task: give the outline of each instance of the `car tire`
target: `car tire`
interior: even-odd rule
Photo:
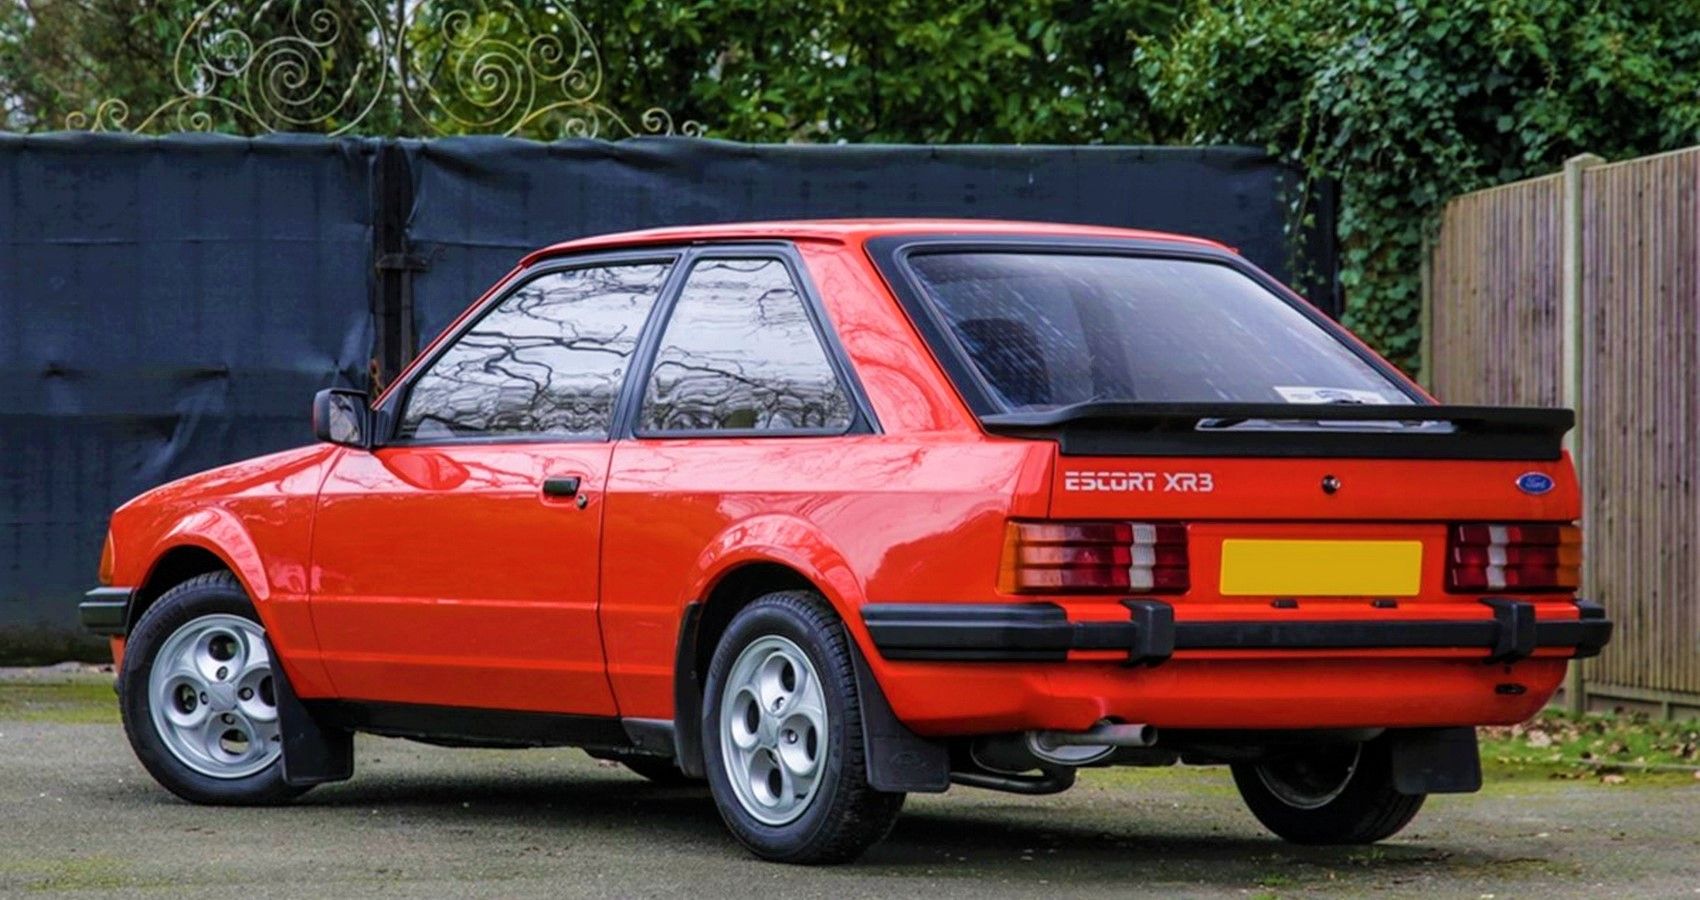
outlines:
[[[1269,830],[1288,842],[1310,845],[1370,844],[1388,838],[1405,827],[1422,807],[1427,795],[1406,795],[1395,791],[1389,744],[1383,739],[1369,742],[1313,748],[1263,762],[1233,764],[1232,775],[1249,810]]]
[[[706,678],[702,735],[707,778],[721,816],[736,839],[762,859],[799,864],[830,864],[853,860],[888,834],[901,809],[905,794],[876,791],[868,784],[860,705],[849,637],[841,620],[817,593],[787,590],[758,598],[735,615],[718,644]]]
[[[275,662],[259,619],[240,582],[227,571],[198,575],[166,591],[142,616],[128,636],[120,680],[120,707],[125,733],[140,763],[162,785],[184,800],[209,805],[268,805],[291,801],[309,788],[285,783],[272,673]]]

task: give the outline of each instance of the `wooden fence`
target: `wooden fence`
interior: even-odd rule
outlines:
[[[1578,427],[1571,437],[1584,495],[1584,594],[1605,604],[1619,629],[1602,657],[1582,665],[1567,685],[1565,701],[1571,708],[1644,708],[1666,715],[1700,713],[1700,507],[1695,493],[1700,468],[1700,147],[1610,165],[1590,156],[1571,160],[1560,173],[1458,197],[1446,207],[1425,273],[1425,380],[1448,403],[1567,404],[1578,412]]]

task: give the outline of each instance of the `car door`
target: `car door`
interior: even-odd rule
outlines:
[[[656,325],[641,380],[632,387],[631,437],[617,445],[609,478],[604,568],[620,575],[606,586],[601,607],[610,677],[624,716],[665,717],[673,710],[673,659],[685,602],[702,599],[686,593],[701,579],[703,560],[738,544],[743,551],[764,545],[777,530],[799,543],[765,547],[766,552],[809,552],[799,524],[824,518],[869,517],[868,528],[878,528],[877,473],[858,468],[874,426],[796,255],[784,248],[728,246],[696,251],[685,264],[665,323]],[[873,475],[847,493],[841,485]]]
[[[392,432],[373,451],[343,450],[322,488],[313,541],[311,606],[327,672],[341,697],[358,700],[607,716],[616,712],[606,673],[597,613],[603,488],[610,459],[612,422],[633,353],[674,261],[665,254],[561,263],[519,276],[437,349],[378,411]]]

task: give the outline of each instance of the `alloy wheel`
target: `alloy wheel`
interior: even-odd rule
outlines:
[[[785,825],[800,817],[818,792],[826,769],[828,715],[823,688],[814,665],[797,643],[778,635],[766,635],[748,644],[733,663],[721,699],[720,740],[726,775],[744,811],[769,827]]]
[[[281,756],[281,743],[271,657],[260,625],[240,616],[219,614],[197,617],[172,632],[153,661],[147,689],[153,724],[169,752],[186,766],[203,775],[220,779],[239,779],[264,770]]]

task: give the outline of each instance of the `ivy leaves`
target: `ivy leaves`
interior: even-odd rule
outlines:
[[[1419,349],[1420,273],[1426,237],[1444,201],[1463,192],[1555,170],[1569,155],[1591,151],[1612,158],[1655,152],[1700,141],[1700,4],[1600,0],[1233,0],[1194,7],[1170,40],[1144,43],[1138,56],[1154,112],[1192,141],[1260,144],[1316,173],[1338,178],[1342,187],[1340,230],[1346,322],[1407,370],[1415,370]]]

